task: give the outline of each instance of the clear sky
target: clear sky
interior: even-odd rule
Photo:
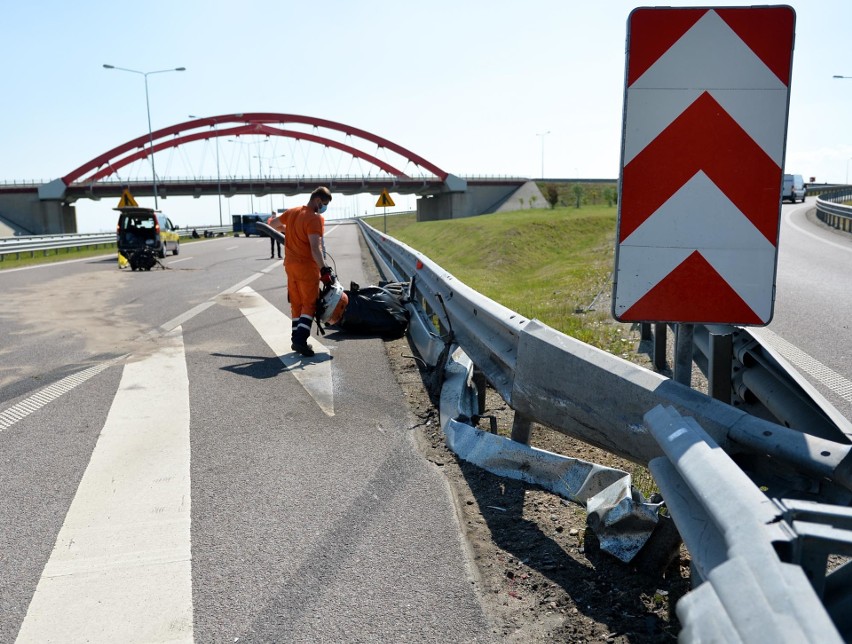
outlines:
[[[153,130],[187,120],[187,116],[251,112],[279,112],[323,118],[365,130],[402,146],[458,176],[502,176],[616,178],[619,171],[627,16],[634,7],[653,5],[617,0],[431,0],[427,2],[386,1],[192,0],[31,0],[0,0],[3,99],[0,103],[0,181],[50,180],[64,175],[107,150],[148,132],[143,76],[102,68],[106,63],[143,72],[186,66],[186,71],[148,76]],[[804,0],[792,2],[797,18],[785,170],[828,182],[845,182],[852,163],[852,81],[832,79],[835,74],[852,76],[852,47],[849,40],[852,6],[849,0]],[[247,138],[239,145],[220,141],[221,172],[245,176],[257,162],[260,171],[283,173],[298,162],[291,143],[253,143]],[[157,154],[156,161],[159,176],[216,176],[214,147],[198,145],[192,151]],[[160,208],[181,226],[219,223],[217,198],[170,199],[160,201]],[[80,232],[113,229],[115,217],[111,204],[77,201]],[[334,200],[331,217],[374,211],[375,195]],[[301,204],[304,197],[254,198],[255,211]],[[225,216],[252,209],[248,196],[223,199]],[[140,164],[129,175],[150,178],[150,165]],[[399,207],[414,207],[414,197],[396,199]],[[700,4],[667,0],[668,7]],[[717,2],[712,6],[747,6],[743,3]]]

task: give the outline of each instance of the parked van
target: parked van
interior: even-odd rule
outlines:
[[[257,222],[265,223],[270,215],[252,214],[250,215],[232,215],[232,228],[235,237],[238,237],[241,231],[247,238],[252,235],[265,236],[256,226]]]
[[[179,254],[180,239],[177,229],[165,215],[150,208],[133,207],[131,208],[122,208],[117,225],[117,238],[118,252],[128,256],[132,252],[148,248],[160,258],[164,258],[170,249],[175,256]]]
[[[784,174],[783,177],[782,201],[788,200],[794,203],[798,200],[804,202],[806,194],[806,189],[802,175]]]

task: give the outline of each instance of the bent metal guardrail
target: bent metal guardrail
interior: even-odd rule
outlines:
[[[817,217],[826,224],[843,231],[848,232],[852,232],[852,206],[844,205],[852,201],[852,187],[846,187],[846,188],[823,194],[816,200],[817,210]]]
[[[678,613],[686,633],[695,638],[722,637],[722,641],[841,641],[838,628],[852,634],[852,622],[845,607],[852,598],[852,586],[843,582],[852,572],[846,565],[827,574],[827,554],[852,555],[852,448],[848,439],[848,424],[829,412],[829,421],[842,421],[820,436],[765,420],[563,334],[535,320],[528,319],[479,294],[411,248],[359,222],[384,277],[411,283],[412,310],[422,323],[412,322],[410,336],[424,361],[441,370],[453,345],[461,347],[481,374],[516,412],[515,430],[534,421],[641,464],[651,464],[669,511],[688,547],[696,570],[693,593],[679,603]],[[669,432],[671,420],[658,421],[661,408],[669,417],[688,416],[686,431],[695,447],[681,447],[679,429]],[[779,622],[776,607],[796,605],[808,610],[792,610]],[[744,367],[758,360],[745,359]]]
[[[116,243],[116,233],[82,233],[80,234],[60,234],[29,236],[0,237],[0,263],[9,255],[15,255],[17,259],[23,254],[27,254],[32,258],[36,252],[45,252],[50,250],[75,249],[90,247],[108,246]],[[212,233],[231,232],[231,226],[207,226],[193,228],[203,235],[203,231],[208,231]],[[180,237],[190,237],[193,229],[186,228],[178,231]]]

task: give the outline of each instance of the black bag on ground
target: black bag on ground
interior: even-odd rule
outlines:
[[[128,259],[130,266],[133,271],[142,270],[149,271],[159,263],[153,252],[149,248],[143,249],[132,251]]]
[[[360,287],[353,282],[346,294],[348,298],[348,303],[341,318],[335,326],[341,329],[355,333],[377,335],[386,338],[399,338],[405,334],[410,318],[409,312],[405,307],[407,289],[400,283],[389,283],[382,286],[374,286]]]

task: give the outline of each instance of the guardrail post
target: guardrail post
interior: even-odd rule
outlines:
[[[652,331],[651,324],[643,321],[640,325],[640,341],[648,341],[653,339],[653,335]]]
[[[733,344],[732,334],[728,333],[718,334],[708,328],[710,348],[708,371],[709,394],[714,398],[731,405],[732,397],[732,378]]]
[[[677,324],[675,330],[675,356],[673,372],[673,380],[691,388],[693,353],[693,344],[694,326],[691,324]]]
[[[523,415],[515,410],[511,435],[511,440],[528,445],[530,440],[532,428],[532,419]]]
[[[654,341],[653,364],[658,371],[665,369],[666,363],[667,333],[667,326],[663,323],[656,323],[653,325],[654,331]]]
[[[474,365],[472,376],[472,380],[477,392],[477,414],[481,415],[485,411],[486,401],[486,394],[487,382],[484,373]]]

